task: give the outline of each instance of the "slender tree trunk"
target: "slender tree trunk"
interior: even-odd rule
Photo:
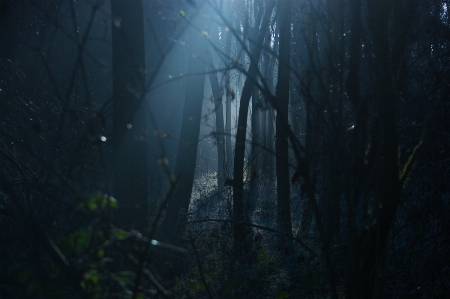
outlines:
[[[275,128],[274,121],[276,117],[276,111],[271,107],[269,107],[266,112],[266,119],[267,141],[266,139],[267,153],[265,158],[266,160],[266,166],[265,171],[266,169],[267,182],[269,186],[273,188],[275,186],[274,181],[275,183]]]
[[[113,133],[114,141],[114,181],[113,192],[119,203],[118,213],[116,218],[117,223],[127,228],[134,228],[143,229],[148,226],[147,187],[147,130],[146,113],[142,106],[145,99],[145,61],[144,38],[143,7],[142,0],[132,0],[128,1],[112,0],[111,6],[113,21],[112,31],[113,73],[113,81],[114,129]]]
[[[260,140],[259,97],[259,87],[254,83],[251,97],[252,99],[251,126],[251,137],[252,135],[251,152],[249,157],[250,175],[249,182],[250,186],[247,198],[246,197],[245,209],[246,211],[245,220],[250,222],[255,208],[258,195],[258,190],[260,178],[260,148],[261,150]],[[249,36],[250,49],[252,53],[255,51],[255,44],[254,44],[258,37],[259,26],[263,13],[263,8],[260,2],[255,1],[253,4],[253,12],[255,19],[255,23],[252,28],[248,22],[248,17],[247,20],[247,26],[250,33]],[[255,81],[259,81],[257,77]]]
[[[260,143],[262,148],[260,152],[260,159],[261,167],[260,165],[261,176],[261,180],[265,180],[265,178],[262,178],[266,175],[265,172],[265,161],[266,157],[267,135],[267,115],[266,111],[268,111],[264,108],[259,111],[260,115],[260,139],[261,139]]]
[[[310,170],[310,166],[316,161],[313,161],[314,154],[318,149],[318,141],[319,137],[317,126],[318,113],[316,106],[313,101],[314,97],[313,94],[317,92],[313,82],[312,75],[305,78],[305,82],[303,86],[303,92],[305,103],[306,116],[305,141],[305,148],[306,152],[305,163],[306,168]],[[310,25],[304,36],[305,47],[311,51],[307,51],[308,55],[305,59],[308,71],[312,71],[315,67],[316,59],[316,52],[312,49],[318,49],[317,34],[318,36],[317,23],[315,20],[315,13],[312,9],[308,14],[309,14],[307,22]],[[310,233],[313,216],[313,208],[311,200],[307,199],[303,210],[301,222],[301,230],[302,234],[306,235]]]
[[[251,97],[254,81],[256,77],[259,58],[261,53],[265,33],[268,29],[270,18],[274,5],[274,1],[270,1],[266,3],[266,10],[263,19],[260,32],[255,46],[255,50],[252,54],[249,70],[244,85],[241,98],[239,111],[237,132],[236,137],[236,141],[234,165],[233,216],[234,220],[243,221],[244,219],[244,203],[243,176],[246,136],[247,122],[249,103]],[[242,224],[234,224],[234,249],[239,253],[244,253],[248,252],[248,245],[246,241],[246,227]]]
[[[252,92],[252,103],[251,126],[252,144],[251,153],[249,158],[250,168],[250,187],[248,199],[246,205],[246,221],[250,221],[254,211],[256,207],[256,202],[258,198],[258,190],[260,182],[261,168],[261,154],[260,156],[261,150],[260,123],[259,91],[259,88],[255,85]]]
[[[233,95],[234,93],[231,88],[230,81],[230,70],[226,70],[225,77],[226,101],[226,118],[225,125],[226,123],[225,131],[226,155],[226,159],[227,177],[232,177],[233,170],[232,167],[232,161],[233,154],[232,156],[231,133],[231,102],[233,99]],[[231,42],[232,34],[231,30],[229,30],[226,37],[226,42],[225,49],[226,57],[230,57],[231,49]],[[228,21],[231,22],[232,16],[232,11],[231,2],[227,2]]]
[[[292,130],[297,138],[300,140],[301,124],[301,118],[300,114],[301,110],[301,101],[300,94],[298,90],[299,83],[296,77],[291,76],[290,93],[290,106],[289,113],[290,111],[289,119],[291,126]],[[299,41],[299,35],[301,28],[301,22],[297,19],[302,18],[302,14],[298,13],[291,16],[292,30],[292,36],[293,54],[291,58],[291,68],[296,70],[297,72],[301,70],[301,67],[299,61],[299,56],[303,55],[303,50]]]
[[[177,235],[181,230],[177,223],[187,221],[187,214],[189,206],[194,178],[199,137],[204,89],[206,65],[205,57],[207,57],[207,47],[204,36],[201,36],[199,32],[192,27],[189,31],[189,51],[188,72],[191,74],[200,74],[202,75],[189,76],[187,82],[183,112],[178,152],[174,172],[179,181],[178,181],[172,196],[168,204],[167,210],[163,224],[163,237],[167,242],[178,243]]]
[[[270,104],[267,111],[267,125],[267,148],[268,154],[266,155],[267,175],[267,181],[270,186],[274,187],[275,177],[275,155],[273,154],[275,151],[275,130],[274,121],[276,117],[276,112]],[[268,68],[267,76],[268,80],[267,84],[270,91],[275,93],[274,80],[274,72],[277,59],[276,55],[272,55]],[[273,49],[272,47],[273,53],[278,53],[279,47],[279,27],[277,26],[276,28]]]
[[[278,79],[276,94],[277,115],[276,120],[276,153],[277,197],[277,230],[290,234],[292,234],[292,224],[290,202],[290,181],[288,159],[288,135],[287,131],[288,123],[289,104],[290,66],[290,57],[291,23],[290,0],[279,1],[278,16],[278,23],[280,27],[280,33]],[[279,245],[281,249],[287,249],[287,241],[283,238],[279,238]]]
[[[264,99],[261,103],[262,108],[260,112],[260,122],[262,145],[263,149],[261,153],[262,156],[261,161],[261,169],[265,177],[267,176],[267,151],[267,142],[268,138],[267,133],[267,122],[268,120],[267,115],[267,111],[270,106],[268,99]],[[273,78],[271,73],[269,69],[271,60],[271,54],[267,51],[271,49],[271,33],[269,30],[266,34],[264,41],[263,48],[265,50],[262,55],[262,62],[261,67],[263,74],[263,82],[268,86],[269,92],[273,93]],[[264,94],[261,95],[265,98]]]
[[[209,52],[208,57],[208,64],[209,78],[213,95],[215,105],[216,127],[216,138],[218,153],[218,168],[217,175],[218,191],[220,197],[224,189],[224,184],[226,176],[224,165],[225,165],[225,140],[224,119],[223,115],[222,94],[219,83],[211,52]]]
[[[331,125],[323,127],[322,141],[323,145],[322,148],[324,153],[322,161],[324,189],[323,194],[324,217],[326,233],[331,243],[334,238],[338,238],[340,217],[340,169],[340,154],[339,149],[344,147],[340,145],[342,143],[341,132],[343,132],[342,123],[342,108],[344,96],[343,83],[344,47],[344,7],[341,0],[328,0],[328,25],[331,32],[328,42],[328,49],[326,57],[326,81],[330,89],[323,92],[327,94],[326,103],[330,110],[328,113]]]
[[[365,200],[362,194],[362,187],[364,183],[363,173],[366,145],[367,101],[363,101],[360,96],[360,80],[359,76],[360,68],[361,46],[361,30],[362,26],[361,19],[361,1],[355,1],[350,4],[350,10],[351,14],[350,19],[351,25],[350,26],[349,58],[348,75],[345,87],[349,99],[356,113],[355,120],[354,134],[352,148],[352,165],[353,171],[349,174],[352,179],[348,179],[352,191],[347,203],[347,211],[348,217],[347,227],[348,235],[348,263],[346,287],[346,297],[351,298],[363,298],[362,290],[361,263],[362,256],[359,247],[359,238],[354,207],[361,206],[361,201]]]
[[[299,139],[300,129],[300,120],[299,113],[300,101],[298,93],[294,87],[294,84],[290,84],[290,93],[289,114],[289,122],[291,126],[291,128],[297,139],[298,137]]]
[[[388,36],[388,26],[393,6],[391,2],[380,1],[382,2],[368,2],[369,14],[369,28],[373,37],[374,53],[377,59],[375,67],[376,79],[375,94],[378,101],[378,107],[379,135],[378,140],[371,141],[379,144],[381,153],[378,177],[380,194],[378,215],[376,224],[369,230],[367,241],[364,245],[364,252],[362,276],[364,280],[363,298],[376,298],[380,261],[387,242],[389,229],[395,218],[401,195],[401,186],[399,178],[397,125],[397,96],[394,83],[391,60],[391,47]]]

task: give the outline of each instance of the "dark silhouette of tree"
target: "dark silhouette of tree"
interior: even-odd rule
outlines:
[[[233,207],[233,219],[239,221],[243,221],[245,213],[244,200],[244,164],[246,137],[247,120],[249,104],[258,69],[258,64],[266,31],[267,31],[274,5],[274,1],[268,1],[264,9],[264,13],[257,39],[254,46],[254,50],[250,54],[250,65],[241,95],[236,138],[236,144],[234,162]],[[244,253],[248,253],[247,231],[244,225],[240,224],[234,224],[234,248],[236,252]]]
[[[234,92],[232,89],[230,82],[230,70],[226,70],[224,75],[225,79],[225,97],[226,95],[225,104],[226,109],[225,124],[225,143],[226,155],[227,177],[232,177],[233,171],[232,167],[233,163],[232,161],[233,156],[232,152],[231,135],[231,121],[232,123],[231,114],[231,103],[234,98]],[[230,58],[232,36],[232,32],[229,27],[226,34],[225,51],[225,56]],[[230,0],[225,7],[227,19],[231,21],[232,11],[232,3]]]
[[[227,176],[225,166],[226,159],[225,152],[225,133],[223,111],[222,97],[222,93],[217,76],[217,72],[214,63],[211,51],[208,54],[208,67],[209,75],[208,75],[213,95],[214,103],[215,107],[216,127],[216,133],[215,131],[218,152],[217,150],[217,159],[218,163],[217,172],[217,179],[218,191],[220,197],[224,191],[225,180]]]
[[[397,64],[392,59],[397,53],[390,50],[392,46],[389,40],[389,20],[395,6],[391,3],[385,2],[376,4],[368,2],[369,27],[373,40],[373,49],[376,59],[374,68],[376,81],[374,88],[376,99],[377,116],[375,120],[378,126],[376,135],[372,137],[373,148],[378,152],[378,166],[375,173],[378,177],[379,182],[378,205],[378,222],[369,228],[367,240],[363,247],[364,253],[362,271],[364,279],[363,298],[375,298],[375,290],[378,280],[378,265],[385,248],[389,231],[395,217],[397,209],[400,203],[402,188],[400,167],[398,161],[398,149],[399,145],[397,125],[398,99],[393,72]],[[397,51],[403,52],[403,48],[396,48]]]
[[[275,153],[275,129],[274,125],[275,115],[275,109],[268,103],[266,103],[266,120],[264,124],[262,124],[265,128],[265,150],[263,153],[263,169],[265,177],[265,183],[270,185],[272,188],[272,184],[275,180],[275,156],[272,154]],[[266,82],[268,90],[272,93],[275,93],[274,80],[274,73],[277,57],[269,52],[265,52],[264,55],[265,59],[264,80]],[[273,53],[277,53],[279,48],[279,27],[277,26],[274,34],[273,47],[271,48],[271,39],[272,33],[268,32],[264,42],[264,48],[272,50]]]
[[[292,226],[290,202],[290,187],[288,139],[289,91],[290,80],[291,24],[291,9],[290,0],[279,2],[278,11],[278,23],[280,27],[278,79],[276,90],[276,107],[277,111],[276,122],[276,167],[277,189],[277,229],[286,233],[292,234]],[[286,248],[286,240],[280,238],[279,245],[282,248]]]
[[[142,0],[123,1],[113,0],[111,3],[112,21],[113,74],[114,130],[114,185],[113,192],[120,204],[119,214],[115,217],[119,223],[124,226],[143,229],[148,226],[148,220],[147,161],[148,150],[147,145],[148,133],[144,100],[146,92],[145,73],[144,23]]]
[[[188,64],[188,71],[190,75],[187,80],[179,144],[174,173],[178,177],[178,181],[172,196],[169,202],[163,225],[164,239],[167,241],[178,243],[177,235],[180,231],[178,224],[186,221],[189,207],[194,178],[201,120],[202,105],[204,97],[204,92],[205,76],[207,64],[208,50],[205,33],[209,31],[204,29],[204,24],[201,20],[189,29],[189,42],[188,49],[189,53]]]

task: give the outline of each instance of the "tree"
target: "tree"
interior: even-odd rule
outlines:
[[[249,104],[255,79],[257,75],[258,65],[266,30],[268,30],[268,26],[274,5],[274,0],[266,3],[264,14],[256,43],[250,57],[250,65],[241,95],[236,140],[234,164],[233,205],[233,219],[239,221],[243,221],[245,213],[244,206],[244,177],[243,179],[247,123],[247,119]],[[244,224],[234,224],[234,248],[236,252],[243,253],[248,253],[248,244],[246,240],[246,230]]]
[[[144,103],[146,91],[145,78],[144,22],[143,13],[143,5],[142,0],[123,1],[119,0],[111,0],[112,21],[113,69],[114,133],[114,184],[113,193],[121,205],[116,220],[123,226],[144,229],[148,226],[148,218],[149,214],[148,207],[147,174],[147,142],[148,136],[145,107]]]
[[[225,131],[226,136],[225,137],[226,161],[227,173],[227,177],[231,177],[233,172],[232,167],[232,156],[231,131],[231,103],[234,98],[234,93],[231,87],[230,82],[230,70],[226,70],[224,77],[225,77],[225,82],[226,108]],[[232,33],[229,27],[226,36],[225,53],[226,57],[230,57],[231,47]],[[227,19],[231,21],[232,11],[232,2],[228,1],[225,8],[227,13]]]
[[[208,49],[205,38],[204,32],[209,32],[202,29],[204,25],[203,21],[198,21],[195,26],[191,26],[188,32],[189,36],[189,47],[188,72],[193,75],[188,77],[185,98],[179,144],[174,173],[178,178],[177,184],[169,201],[162,229],[164,233],[163,239],[170,242],[178,243],[177,235],[181,230],[178,223],[187,221],[187,212],[188,212],[194,178],[201,119],[202,106],[204,95],[204,91],[205,75],[207,63],[206,59]]]
[[[385,248],[390,227],[395,219],[395,215],[401,199],[402,187],[398,161],[398,139],[397,122],[398,100],[394,80],[392,65],[392,57],[390,53],[391,46],[389,40],[388,24],[393,8],[393,3],[383,2],[376,4],[369,2],[369,26],[374,44],[374,54],[377,59],[375,66],[376,83],[374,87],[377,100],[377,122],[379,126],[379,133],[373,137],[372,143],[379,145],[379,167],[377,171],[379,183],[379,203],[378,220],[376,224],[370,227],[367,241],[364,245],[364,253],[362,271],[364,282],[363,296],[370,299],[375,297],[378,274],[377,265]],[[404,50],[400,48],[398,52]]]
[[[263,160],[263,169],[266,177],[264,181],[271,187],[273,182],[275,181],[275,167],[276,169],[273,152],[275,152],[274,143],[274,121],[276,113],[274,108],[269,104],[267,104],[265,114],[266,114],[264,126],[266,134],[265,148]],[[275,55],[271,55],[268,51],[263,54],[265,58],[264,65],[265,66],[264,73],[264,81],[266,82],[268,90],[272,93],[275,93],[274,80],[274,71],[277,58]],[[271,48],[272,33],[268,32],[267,36],[265,37],[264,46],[265,49],[271,49],[273,53],[277,53],[279,48],[279,27],[276,26],[274,34],[273,47]]]
[[[278,12],[278,22],[280,29],[278,79],[276,90],[276,108],[277,112],[276,121],[276,166],[277,188],[277,230],[290,234],[292,234],[292,226],[290,202],[290,185],[289,164],[288,159],[289,155],[288,148],[288,128],[289,94],[290,73],[291,23],[290,1],[279,1]],[[286,241],[280,238],[279,245],[282,248],[286,248]]]
[[[215,106],[216,126],[216,133],[215,131],[218,153],[217,181],[219,197],[220,199],[225,188],[224,187],[226,177],[225,161],[226,163],[225,148],[225,133],[223,112],[222,95],[219,83],[211,52],[208,52],[208,63],[209,79],[211,86]]]

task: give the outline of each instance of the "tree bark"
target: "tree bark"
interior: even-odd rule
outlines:
[[[127,1],[111,0],[111,9],[113,18],[112,31],[113,75],[113,96],[114,114],[113,118],[114,124],[113,134],[114,140],[114,179],[113,192],[119,203],[118,213],[116,219],[117,223],[127,228],[145,229],[148,225],[147,188],[147,130],[146,114],[143,104],[145,97],[145,60],[144,37],[143,6],[142,0],[133,0]]]
[[[162,229],[164,234],[163,237],[165,241],[170,243],[179,244],[179,240],[177,236],[181,229],[177,224],[186,221],[194,179],[198,144],[201,120],[202,105],[203,101],[206,65],[207,49],[205,37],[192,27],[189,31],[189,49],[188,74],[199,74],[188,76],[185,96],[179,145],[176,161],[174,173],[178,180],[172,196],[169,201]]]
[[[265,166],[266,176],[267,182],[269,186],[274,187],[275,177],[275,155],[273,154],[275,151],[275,140],[274,136],[275,130],[274,123],[276,112],[271,105],[268,105],[268,108],[266,112],[266,124],[267,138],[266,140],[267,150],[265,158]],[[267,82],[268,89],[273,93],[275,93],[274,80],[274,71],[277,59],[276,55],[271,55],[270,63],[268,58],[268,66],[266,74]],[[272,49],[273,53],[277,53],[279,48],[279,28],[277,25],[276,29],[273,48]],[[268,44],[270,45],[270,38],[269,36]]]
[[[224,119],[223,115],[222,94],[219,83],[211,52],[209,52],[208,57],[208,63],[209,79],[211,86],[213,96],[215,105],[216,126],[216,130],[215,134],[216,138],[218,153],[218,166],[217,175],[218,191],[220,197],[224,189],[224,184],[226,176],[224,165],[225,165],[225,138]]]
[[[289,107],[290,63],[291,18],[290,5],[290,0],[279,1],[278,16],[278,23],[280,27],[280,33],[278,79],[276,94],[277,115],[276,120],[276,165],[277,187],[277,229],[285,233],[292,234],[292,224],[290,202],[290,181],[288,159],[288,131],[287,133]],[[280,249],[286,249],[288,245],[285,238],[279,238],[279,242]]]
[[[377,175],[379,186],[379,200],[376,224],[369,229],[367,241],[364,245],[364,253],[362,271],[362,276],[364,280],[363,298],[376,298],[380,261],[387,242],[387,237],[401,199],[401,186],[399,178],[397,122],[397,96],[394,83],[391,60],[391,47],[388,36],[388,26],[393,4],[389,2],[382,1],[380,2],[368,2],[369,14],[369,28],[373,38],[374,52],[376,59],[375,71],[376,77],[375,95],[378,100],[378,109],[379,134],[371,142],[379,144],[380,148],[379,166]]]
[[[256,203],[258,196],[258,190],[260,182],[261,170],[261,156],[260,117],[259,90],[257,86],[255,85],[252,92],[252,103],[251,124],[251,128],[252,144],[251,153],[249,158],[250,170],[250,187],[248,199],[246,205],[246,221],[251,221],[251,218],[256,207]]]
[[[266,3],[266,9],[254,51],[251,56],[251,61],[243,89],[240,102],[236,140],[234,166],[233,215],[233,219],[239,221],[244,221],[244,200],[243,179],[243,175],[245,152],[247,122],[249,103],[251,96],[253,87],[257,74],[258,63],[262,48],[265,33],[268,29],[270,18],[274,5],[274,1],[270,1]],[[239,254],[248,252],[248,245],[245,241],[246,237],[246,227],[242,224],[234,224],[234,249]]]
[[[232,153],[231,134],[231,102],[233,99],[233,93],[231,88],[230,79],[230,71],[231,70],[227,69],[225,75],[226,102],[226,118],[225,122],[226,128],[225,126],[226,159],[227,177],[231,177],[233,173],[232,165],[233,157]],[[227,58],[230,57],[231,49],[231,43],[232,33],[230,29],[227,34],[226,39],[225,53]],[[232,20],[232,12],[231,1],[227,3],[227,11],[228,21],[231,22]]]
[[[347,298],[362,298],[362,282],[360,265],[362,256],[359,247],[359,239],[354,209],[354,207],[358,207],[360,201],[364,200],[361,190],[364,183],[363,173],[366,145],[367,101],[363,101],[360,96],[360,76],[361,36],[361,30],[362,26],[361,19],[361,1],[355,1],[350,4],[350,28],[351,32],[349,46],[349,63],[347,80],[345,86],[347,94],[355,112],[355,124],[352,143],[352,158],[351,162],[353,171],[349,175],[354,179],[348,180],[353,194],[349,198],[347,204],[348,221],[347,225],[348,237],[348,252],[347,256],[348,262],[346,288]]]

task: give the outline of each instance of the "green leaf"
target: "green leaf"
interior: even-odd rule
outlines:
[[[103,197],[102,195],[101,202],[101,207],[104,208],[106,207],[109,201],[108,200],[107,196],[105,194]]]
[[[109,206],[112,208],[116,208],[118,207],[118,203],[116,199],[115,198],[110,196],[109,198],[108,196],[109,202]]]
[[[122,240],[128,238],[129,234],[125,231],[121,229],[114,229],[113,231],[113,235],[120,240]]]
[[[100,279],[100,275],[97,270],[93,269],[84,274],[84,278],[91,281],[95,284],[97,284],[98,283]]]
[[[86,232],[80,232],[75,234],[75,249],[76,253],[80,253],[82,251],[88,246],[90,239],[90,234],[89,234]]]
[[[87,201],[86,205],[89,210],[93,211],[97,209],[98,208],[105,208],[108,204],[108,196],[104,194],[99,193],[95,193],[97,194],[92,195]]]
[[[87,204],[87,208],[91,211],[93,211],[97,209],[97,205],[96,204],[93,200],[89,200]]]
[[[130,271],[122,271],[116,274],[117,278],[123,281],[133,281],[135,279],[136,275],[134,272]]]

